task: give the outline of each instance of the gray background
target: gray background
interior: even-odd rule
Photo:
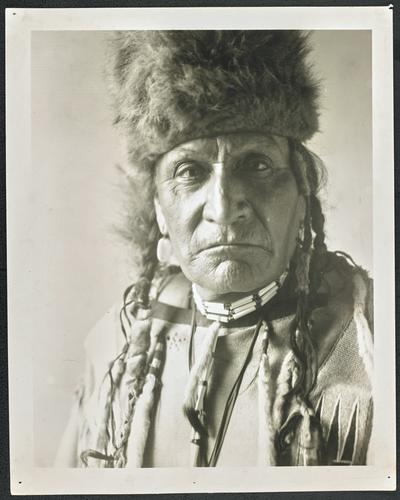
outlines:
[[[30,223],[36,238],[31,247],[35,263],[28,278],[33,288],[32,300],[35,306],[29,334],[34,336],[34,431],[35,463],[39,466],[50,466],[71,405],[72,394],[83,368],[83,341],[89,330],[111,305],[119,299],[124,288],[130,283],[127,257],[111,229],[113,220],[118,211],[115,164],[122,159],[119,139],[113,127],[103,76],[107,32],[48,32],[32,33],[32,80],[32,170],[34,174],[29,199],[31,206]],[[372,125],[371,102],[371,35],[369,31],[318,31],[313,34],[314,51],[311,56],[316,73],[323,79],[323,88],[320,131],[308,145],[323,159],[329,174],[328,186],[322,197],[327,220],[328,248],[345,250],[372,273]]]

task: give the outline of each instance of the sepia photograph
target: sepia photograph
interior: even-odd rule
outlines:
[[[335,8],[329,23],[323,8],[313,10],[320,23],[303,22],[305,8],[235,8],[224,19],[225,9],[102,9],[90,20],[90,9],[71,9],[72,15],[49,9],[8,11],[8,53],[20,51],[28,82],[10,58],[7,70],[9,106],[7,176],[8,209],[11,481],[13,494],[227,491],[390,489],[395,487],[394,303],[393,176],[390,53],[377,77],[374,53],[392,43],[388,8],[354,9],[353,23],[345,22],[344,9]],[[126,470],[130,479],[121,485],[116,474],[102,469]],[[17,134],[26,135],[29,148],[18,147]],[[218,11],[220,21],[206,23]],[[26,32],[25,45],[15,37]],[[289,488],[283,478],[289,473],[292,479]],[[317,475],[307,466],[319,466]]]

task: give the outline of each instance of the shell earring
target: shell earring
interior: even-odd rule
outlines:
[[[168,236],[169,235],[164,235],[158,240],[157,247],[157,257],[159,262],[162,263],[170,263],[172,254],[172,247],[171,242]]]

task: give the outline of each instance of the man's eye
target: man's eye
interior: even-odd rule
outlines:
[[[272,172],[273,168],[273,164],[272,160],[264,155],[252,155],[242,160],[241,164],[241,168],[246,172],[253,174],[259,174],[266,175]]]
[[[183,162],[177,165],[175,170],[174,177],[182,181],[189,181],[200,180],[206,176],[206,172],[203,166],[196,162]]]
[[[261,172],[266,171],[271,169],[271,166],[267,164],[268,163],[261,161],[257,161],[259,162],[254,162],[254,163],[251,167],[254,171]]]

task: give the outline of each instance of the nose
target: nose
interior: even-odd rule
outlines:
[[[250,206],[246,199],[246,192],[244,184],[242,180],[234,176],[233,173],[227,171],[223,163],[213,163],[214,170],[213,174],[210,178],[207,193],[207,197],[203,212],[203,215],[206,220],[220,225],[229,225],[239,221],[243,222],[248,219],[250,212]]]

